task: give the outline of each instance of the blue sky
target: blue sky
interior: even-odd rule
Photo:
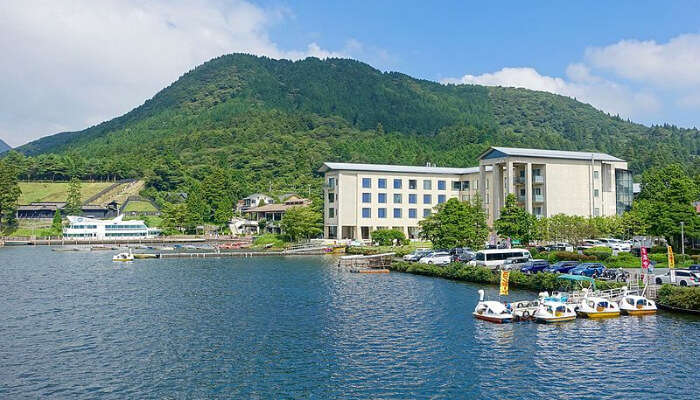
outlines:
[[[0,137],[14,146],[56,132],[81,129],[122,114],[139,105],[188,70],[217,55],[240,51],[280,58],[300,59],[308,56],[357,58],[383,70],[392,70],[443,83],[469,83],[523,87],[575,97],[605,111],[646,124],[667,122],[687,127],[700,125],[700,3],[686,1],[660,2],[630,1],[600,2],[571,2],[361,1],[339,2],[322,1],[236,0],[121,0],[48,2],[43,1],[0,2],[0,52],[6,56],[0,67]]]

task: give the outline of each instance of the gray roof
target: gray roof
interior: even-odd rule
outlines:
[[[408,173],[425,174],[444,174],[459,175],[479,172],[479,167],[462,168],[440,167],[406,166],[398,165],[369,164],[350,163],[325,162],[318,172],[326,172],[332,170],[344,170],[359,171],[382,172]],[[490,171],[492,167],[487,167],[486,170]]]
[[[501,153],[506,156],[534,157],[549,158],[575,159],[582,160],[592,160],[625,162],[621,159],[604,153],[569,151],[553,150],[537,149],[515,148],[503,147],[491,147],[479,156],[479,160],[488,154],[494,152]]]

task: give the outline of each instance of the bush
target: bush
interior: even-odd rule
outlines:
[[[399,230],[391,229],[380,229],[372,232],[371,235],[373,242],[377,242],[381,246],[388,246],[393,245],[395,238],[400,245],[407,244],[408,242],[403,232]]]
[[[573,252],[559,251],[558,252],[550,253],[546,259],[551,263],[559,261],[593,261],[597,259],[593,256],[590,256]]]
[[[654,246],[649,249],[649,254],[662,254],[660,253],[666,254],[667,252],[667,247],[665,246]]]
[[[257,237],[253,240],[253,246],[259,248],[267,247],[280,248],[284,247],[285,243],[280,235],[272,234],[264,234]]]
[[[672,286],[668,284],[664,284],[658,291],[658,303],[668,306],[683,309],[700,311],[700,287],[680,287]]]
[[[612,254],[612,249],[607,247],[594,247],[593,248],[582,250],[585,255],[596,257],[594,258],[600,261],[603,261],[609,258]]]

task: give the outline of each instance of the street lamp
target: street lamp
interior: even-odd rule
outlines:
[[[685,254],[684,249],[684,222],[682,221],[680,222],[681,230],[681,244],[682,252],[683,256]]]

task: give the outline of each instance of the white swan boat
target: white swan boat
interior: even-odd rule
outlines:
[[[560,301],[550,300],[543,301],[535,312],[533,316],[536,322],[545,323],[553,323],[571,321],[576,320],[577,314],[572,305]]]
[[[129,252],[123,252],[113,256],[112,260],[114,261],[112,262],[129,262],[134,261],[134,256],[130,249]]]
[[[588,297],[588,289],[583,289],[585,295],[579,304],[575,306],[576,313],[582,317],[595,318],[603,318],[618,317],[620,314],[620,309],[617,303],[605,298],[599,297]]]
[[[657,310],[655,302],[642,296],[627,294],[625,294],[618,303],[621,314],[634,316],[655,314]]]
[[[473,315],[475,318],[496,323],[508,323],[513,322],[513,315],[511,311],[509,311],[503,303],[495,301],[484,301],[484,290],[479,290],[479,301],[476,306]]]

